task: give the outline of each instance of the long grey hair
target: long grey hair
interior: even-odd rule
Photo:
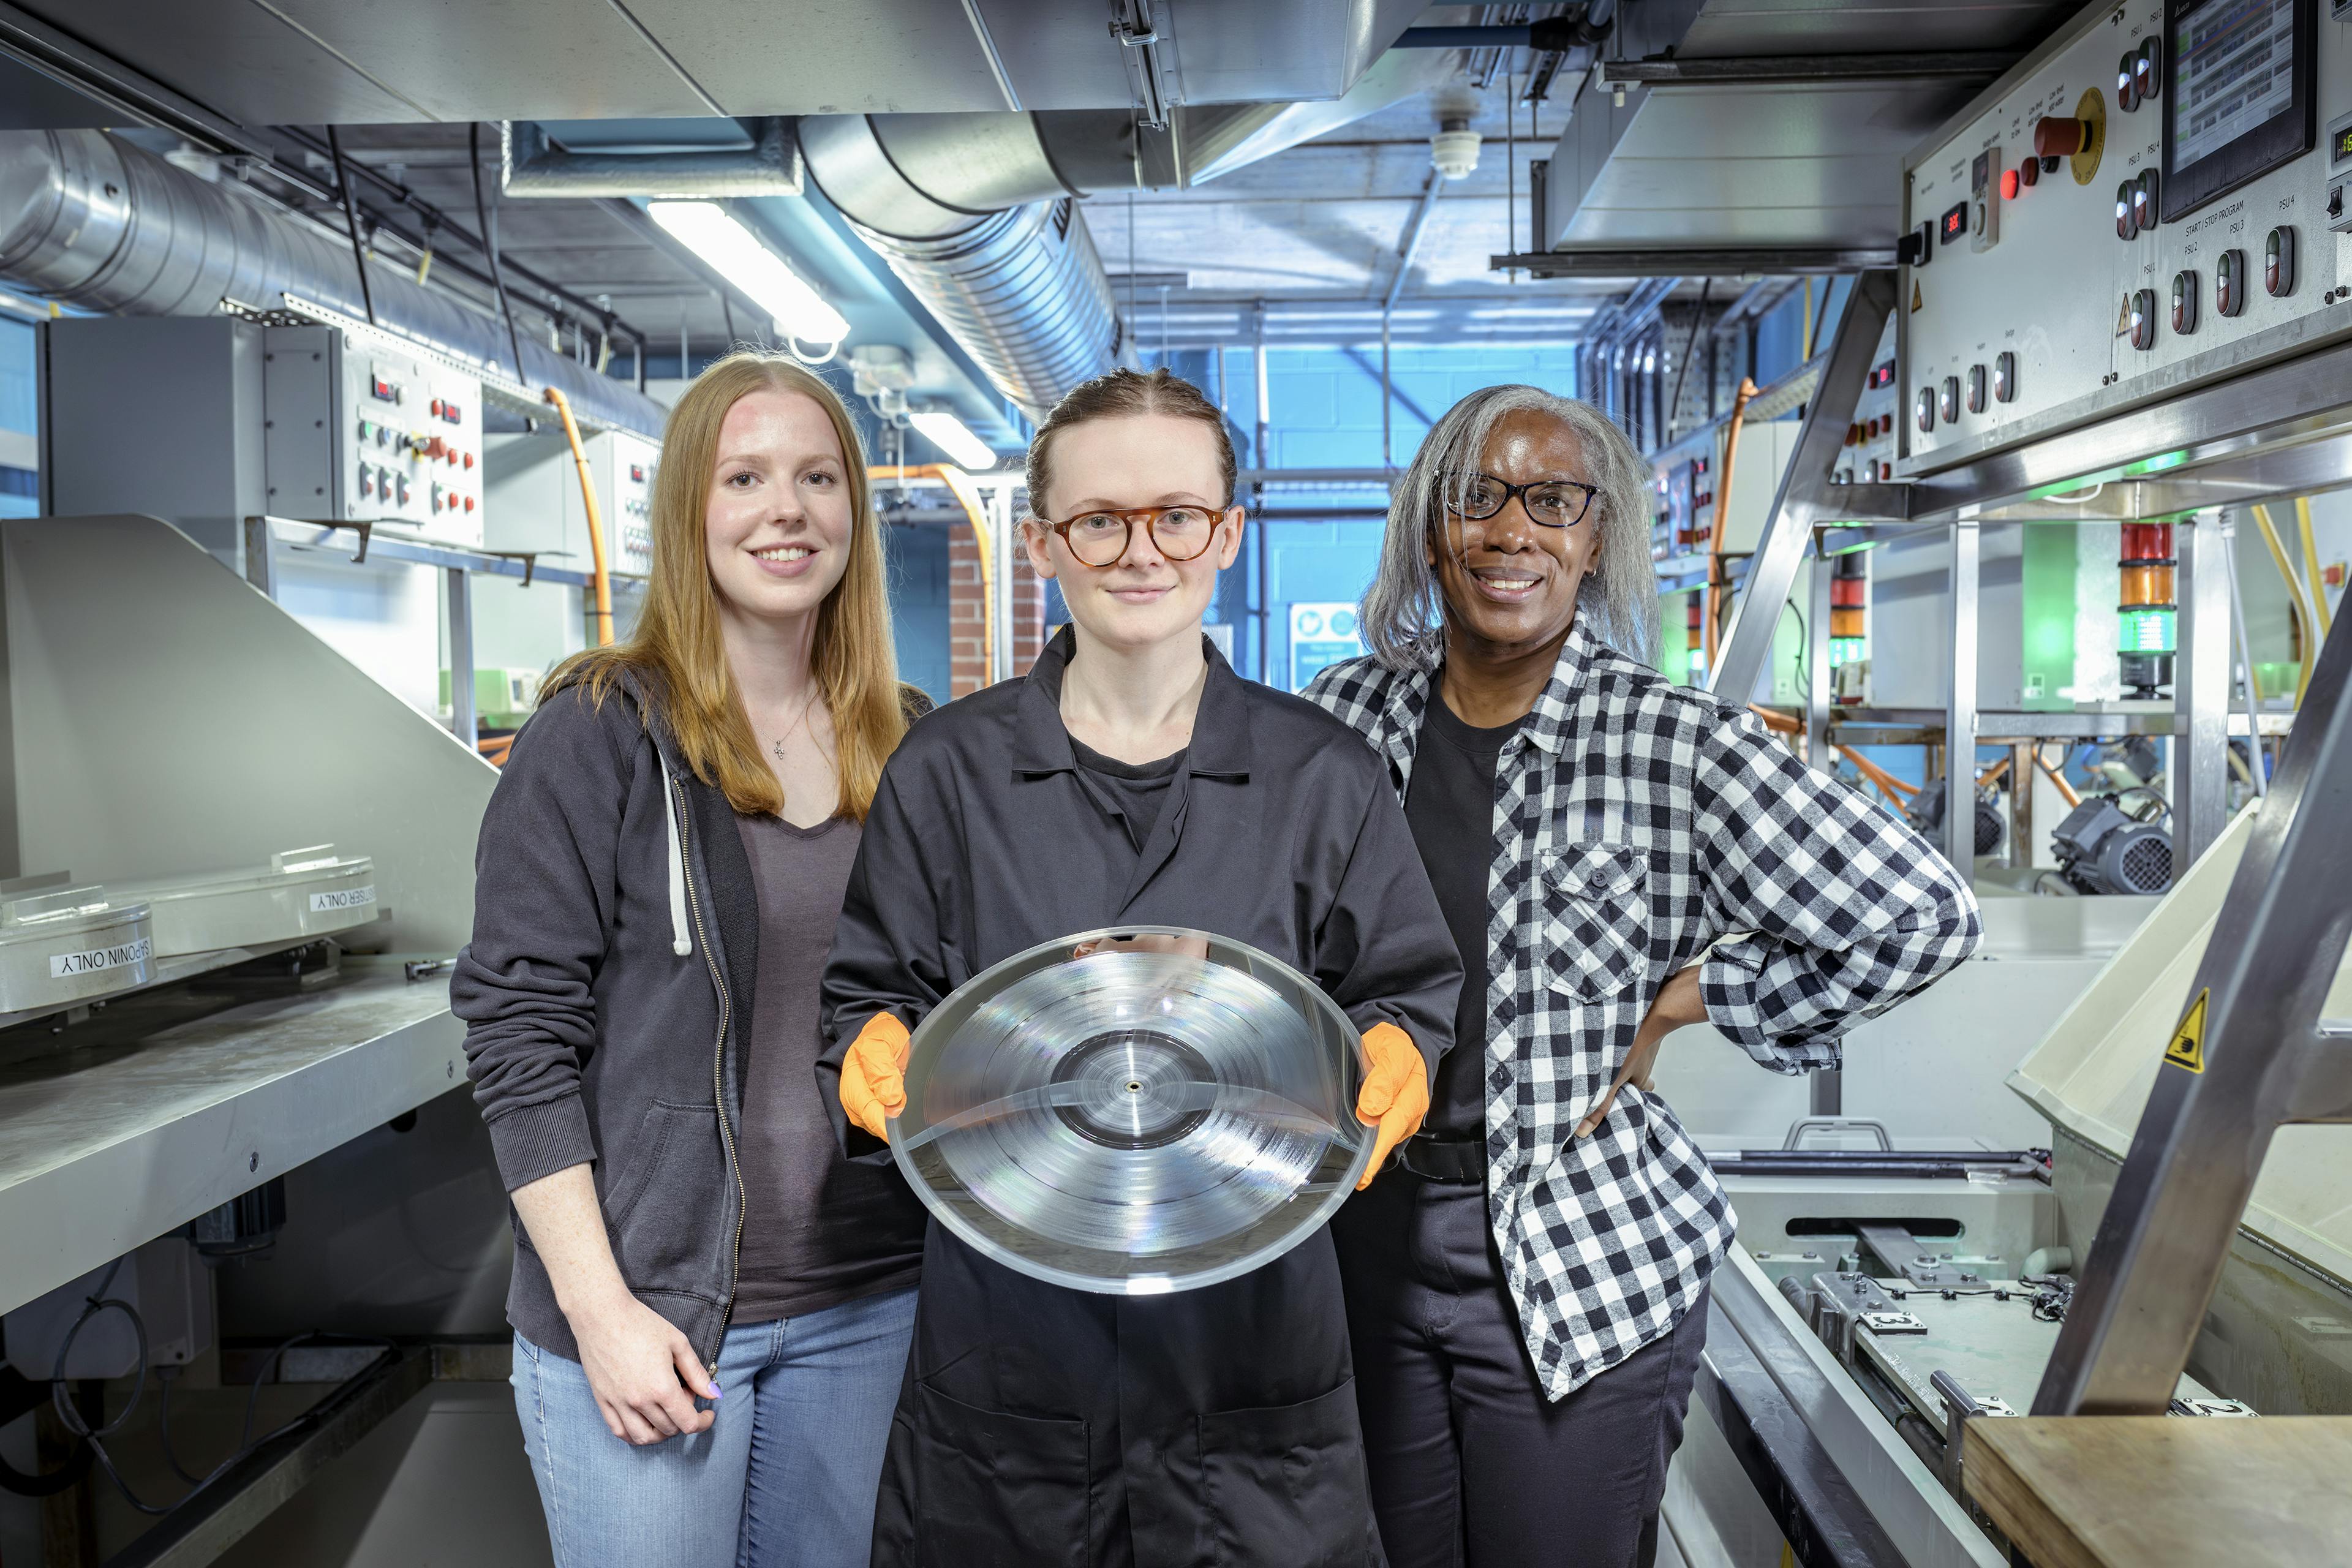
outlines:
[[[1650,469],[1627,437],[1594,405],[1522,384],[1484,387],[1460,400],[1439,419],[1394,488],[1377,577],[1359,606],[1361,635],[1371,652],[1389,668],[1434,668],[1442,655],[1444,605],[1428,554],[1433,535],[1442,541],[1445,500],[1465,496],[1490,435],[1502,418],[1521,411],[1543,414],[1565,423],[1576,435],[1586,481],[1598,488],[1589,522],[1601,531],[1578,595],[1577,614],[1599,641],[1644,663],[1653,662],[1658,636],[1659,595],[1651,563]]]

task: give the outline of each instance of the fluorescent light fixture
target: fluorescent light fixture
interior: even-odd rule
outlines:
[[[971,431],[954,413],[941,409],[909,413],[909,423],[960,466],[970,470],[985,470],[994,467],[997,453]]]
[[[846,339],[850,324],[772,249],[717,203],[703,201],[656,201],[648,204],[648,213],[657,223],[771,314],[775,331],[809,343],[835,343]]]

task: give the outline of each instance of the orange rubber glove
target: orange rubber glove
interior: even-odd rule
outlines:
[[[906,1026],[894,1016],[885,1011],[869,1017],[843,1061],[839,1092],[842,1105],[851,1123],[887,1142],[887,1118],[902,1112],[906,1105],[903,1073],[908,1058],[910,1036]]]
[[[1356,1113],[1361,1121],[1378,1127],[1372,1157],[1356,1190],[1367,1188],[1398,1143],[1420,1130],[1430,1106],[1427,1068],[1423,1055],[1406,1033],[1393,1023],[1381,1022],[1364,1034],[1363,1042],[1372,1066],[1360,1092]]]

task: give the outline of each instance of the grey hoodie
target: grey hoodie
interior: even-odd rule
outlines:
[[[473,940],[458,956],[451,988],[453,1011],[466,1022],[469,1074],[508,1191],[580,1163],[590,1163],[616,1262],[633,1294],[687,1334],[707,1364],[715,1363],[733,1300],[744,1200],[733,1140],[742,1104],[741,1025],[749,1019],[759,933],[752,873],[725,797],[681,765],[656,704],[641,685],[626,682],[597,704],[576,684],[546,697],[515,742],[481,826]],[[541,1262],[520,1223],[508,1317],[528,1340],[572,1359],[579,1352]]]

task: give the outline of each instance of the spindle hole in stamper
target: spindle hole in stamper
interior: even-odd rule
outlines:
[[[1093,1143],[1115,1149],[1141,1150],[1163,1147],[1184,1139],[1208,1118],[1207,1099],[1218,1083],[1209,1062],[1199,1051],[1169,1035],[1150,1029],[1118,1028],[1094,1035],[1068,1051],[1055,1067],[1050,1082],[1076,1088],[1055,1096],[1055,1114],[1066,1126]]]

